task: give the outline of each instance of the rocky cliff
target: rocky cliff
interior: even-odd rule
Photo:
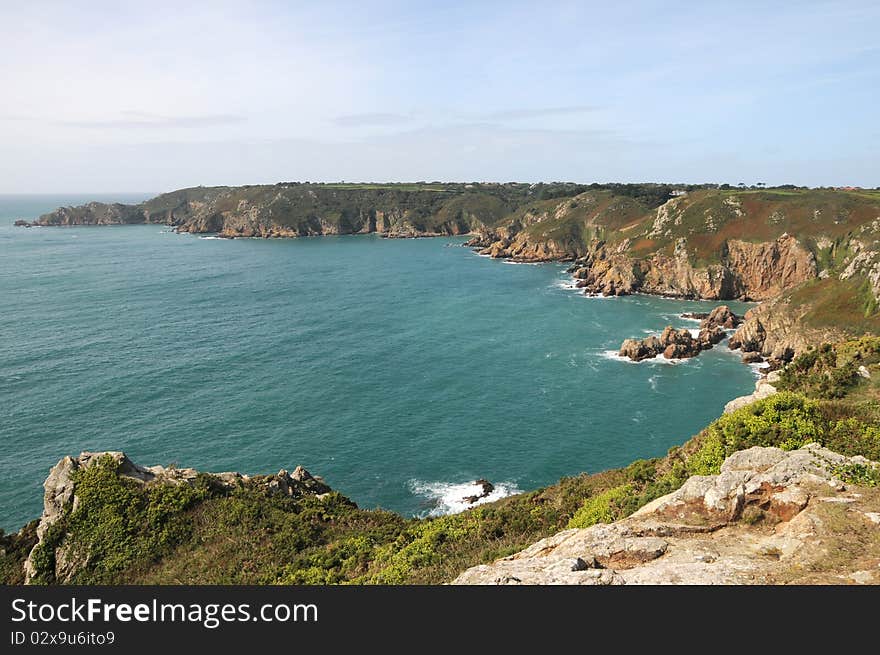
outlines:
[[[489,564],[470,568],[455,579],[454,584],[573,584],[582,585],[677,584],[880,583],[880,492],[875,488],[842,482],[840,473],[856,469],[878,470],[878,465],[861,457],[845,457],[812,443],[790,453],[776,448],[755,447],[733,454],[724,461],[719,475],[690,477],[681,488],[642,507],[630,517],[610,524],[600,523],[584,529],[567,530],[540,541],[518,553]]]
[[[806,249],[791,235],[783,234],[771,242],[751,243],[739,240],[725,241],[717,263],[702,266],[694,263],[684,237],[676,241],[671,256],[661,251],[644,258],[635,257],[631,251],[632,243],[628,238],[614,245],[602,242],[593,243],[591,252],[576,261],[570,270],[580,286],[590,293],[606,295],[625,295],[637,292],[675,297],[709,299],[765,300],[776,297],[783,291],[816,277],[817,267],[814,255]]]
[[[66,523],[81,507],[77,475],[97,465],[107,466],[119,479],[142,486],[194,486],[197,482],[206,483],[223,492],[246,486],[259,489],[268,494],[277,494],[291,498],[313,495],[319,498],[332,490],[321,478],[315,477],[299,466],[292,473],[282,469],[277,475],[252,477],[235,472],[215,473],[201,473],[191,468],[168,468],[161,466],[142,467],[131,461],[123,452],[113,451],[100,453],[84,452],[77,457],[65,456],[53,467],[44,483],[44,508],[36,528],[36,542],[24,563],[25,584],[38,578],[62,583],[71,581],[79,571],[89,566],[95,546],[90,542],[71,538]],[[49,536],[54,527],[57,534]]]

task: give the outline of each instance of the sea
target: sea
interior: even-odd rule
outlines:
[[[694,359],[671,363],[661,358],[636,364],[615,356],[622,339],[657,333],[667,325],[696,328],[698,323],[680,318],[682,311],[709,311],[716,303],[650,297],[590,298],[575,290],[562,264],[517,265],[476,255],[460,238],[388,239],[368,235],[269,240],[178,234],[158,225],[54,228],[13,227],[13,220],[92,200],[136,202],[154,194],[0,196],[0,528],[11,532],[41,514],[43,481],[58,459],[85,451],[124,450],[135,462],[264,475],[302,465],[364,508],[384,508],[410,516],[440,515],[465,509],[476,479],[488,479],[496,488],[486,501],[558,482],[561,477],[626,465],[636,459],[665,455],[719,415],[729,399],[752,391],[756,372],[722,344]],[[728,302],[739,313],[749,305]]]

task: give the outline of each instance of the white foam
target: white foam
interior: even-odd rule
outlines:
[[[680,315],[678,319],[686,321],[690,321],[699,323],[703,320],[702,319],[696,318]]]
[[[700,333],[700,329],[698,328],[689,328],[688,330],[691,334],[694,339],[699,338]]]
[[[201,240],[229,240],[224,237],[214,236],[199,236],[198,238]]]
[[[464,498],[468,496],[479,495],[483,493],[483,488],[472,481],[461,483],[439,482],[428,482],[414,479],[407,482],[412,494],[426,498],[433,507],[419,514],[421,518],[434,517],[458,513],[481,504],[494,501],[522,492],[513,481],[494,483],[494,490],[489,494],[473,503],[466,502]]]
[[[560,279],[555,281],[551,284],[552,287],[567,290],[578,290],[578,288],[575,281],[571,280]]]
[[[606,295],[599,293],[595,293],[587,292],[583,294],[585,298],[596,299],[610,299],[617,298],[617,296],[611,295]]]
[[[697,358],[667,359],[660,353],[653,357],[643,359],[639,361],[634,361],[629,358],[624,356],[620,356],[618,350],[606,350],[600,352],[600,356],[603,358],[630,364],[655,364],[678,365],[692,360]]]

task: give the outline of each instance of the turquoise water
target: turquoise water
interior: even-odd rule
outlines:
[[[717,416],[728,399],[752,390],[753,372],[722,346],[682,364],[621,362],[608,355],[624,338],[662,329],[667,323],[696,327],[676,314],[712,305],[647,297],[590,300],[564,287],[568,279],[561,265],[513,265],[476,256],[457,239],[386,240],[367,235],[290,240],[218,240],[165,232],[160,226],[13,229],[12,219],[87,200],[74,197],[0,197],[0,474],[0,526],[10,531],[39,514],[46,471],[62,456],[86,450],[123,449],[136,461],[265,474],[302,464],[364,507],[380,506],[411,515],[450,509],[454,486],[482,476],[500,484],[498,494],[554,483],[560,476],[624,465],[637,458],[661,455]]]

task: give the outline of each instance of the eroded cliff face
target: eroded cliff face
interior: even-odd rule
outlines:
[[[724,463],[718,476],[693,476],[678,490],[647,504],[628,518],[612,523],[562,531],[494,564],[476,566],[462,573],[453,584],[568,584],[575,585],[686,584],[880,583],[880,491],[843,482],[838,473],[852,467],[879,467],[862,457],[845,457],[812,443],[797,451],[755,447],[732,454]]]
[[[636,292],[677,297],[719,300],[729,299],[752,300],[764,300],[776,297],[783,291],[815,277],[817,273],[815,257],[792,236],[785,234],[772,242],[755,243],[733,240],[727,242],[718,264],[696,266],[692,262],[685,239],[679,239],[674,246],[672,255],[656,252],[645,258],[634,257],[631,253],[631,242],[627,239],[613,245],[597,241],[588,255],[576,261],[571,271],[580,286],[588,292],[606,295],[624,295]]]

